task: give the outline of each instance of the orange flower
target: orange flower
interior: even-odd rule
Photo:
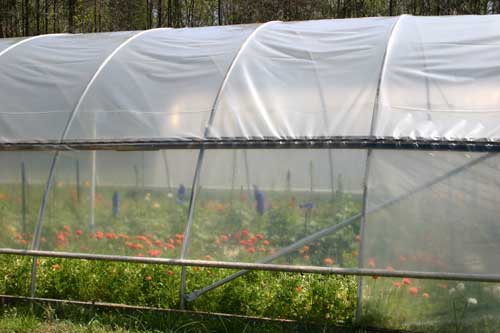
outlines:
[[[156,245],[160,247],[162,246],[162,241],[161,240],[157,240],[153,243]]]
[[[401,282],[397,281],[393,283],[393,286],[397,288],[400,288],[401,286]]]
[[[418,288],[416,287],[410,287],[408,290],[411,295],[416,296],[418,293]]]
[[[255,236],[256,238],[260,240],[264,239],[264,234],[260,233],[257,233]]]
[[[427,293],[424,293],[423,292],[422,297],[427,299],[431,296]]]
[[[269,241],[268,240],[264,240],[263,239],[262,244],[266,246],[269,245]]]
[[[152,276],[149,275],[145,277],[146,282],[147,281],[151,281],[152,280]]]
[[[6,200],[7,199],[7,195],[3,193],[0,193],[0,201]]]
[[[70,231],[70,227],[68,225],[64,225],[63,228],[65,231]]]
[[[161,255],[161,250],[153,249],[152,249],[148,251],[149,256],[153,257],[157,257]]]
[[[116,238],[116,234],[112,232],[108,233],[105,234],[107,235],[105,235],[108,240],[111,240]]]
[[[175,235],[176,239],[180,239],[180,240],[184,239],[184,234],[182,233],[178,234]]]
[[[251,254],[255,253],[255,248],[254,247],[250,247],[247,249],[247,253],[248,252]]]
[[[84,232],[80,229],[77,229],[75,232],[75,233],[77,236],[81,236],[83,233]]]
[[[300,293],[302,292],[302,287],[300,286],[299,285],[296,289],[297,292]]]
[[[403,278],[402,282],[403,282],[404,285],[409,285],[411,284],[411,280],[408,278]]]
[[[167,275],[171,276],[175,273],[173,271],[169,270],[168,272],[167,270]]]
[[[306,245],[302,248],[304,252],[308,252],[310,248],[308,248],[310,247]]]
[[[376,267],[376,262],[375,258],[369,258],[368,261],[368,266],[372,268]]]
[[[23,245],[27,245],[28,241],[27,243],[27,240],[22,239],[21,241],[20,239],[20,243]]]
[[[103,239],[104,235],[105,234],[101,231],[97,231],[95,234],[96,239],[100,240]]]
[[[58,264],[53,264],[52,267],[53,270],[56,271],[60,269],[60,265]]]
[[[180,239],[176,239],[176,244],[178,245],[182,245],[182,240]]]
[[[165,248],[170,249],[175,249],[175,246],[173,244],[169,243],[168,242],[165,246]]]
[[[119,234],[118,237],[125,240],[129,240],[131,238],[127,235],[123,234]]]
[[[325,265],[329,266],[334,264],[335,263],[334,259],[328,257],[324,259],[323,262]]]
[[[261,252],[266,252],[266,249],[264,247],[260,247],[259,250]]]

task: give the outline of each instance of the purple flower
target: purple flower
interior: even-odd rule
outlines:
[[[176,200],[177,204],[182,204],[184,202],[186,194],[186,189],[184,185],[182,184],[181,184],[178,189],[177,192],[177,196]]]
[[[301,204],[300,203],[299,208],[304,209],[310,209],[314,208],[314,203],[312,202],[310,202],[308,203]]]
[[[121,201],[119,193],[115,191],[112,198],[112,213],[114,217],[118,217],[120,209],[120,201]]]
[[[254,194],[256,202],[256,209],[259,215],[263,215],[265,211],[265,198],[264,194],[260,189],[259,191],[258,187],[254,185]]]

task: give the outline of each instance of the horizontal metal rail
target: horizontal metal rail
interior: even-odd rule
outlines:
[[[112,140],[82,140],[46,141],[8,142],[0,143],[0,151],[62,151],[85,150],[105,150],[136,151],[170,149],[293,149],[372,149],[449,151],[480,152],[500,152],[500,140],[481,139],[471,140],[456,140],[417,138],[368,137],[362,136],[354,136],[350,137],[327,137],[305,138],[242,138],[238,137],[218,139],[212,138],[203,139],[197,138],[173,139],[134,139]]]
[[[295,265],[234,262],[215,261],[180,259],[155,258],[143,257],[132,257],[113,255],[61,252],[36,250],[25,250],[1,248],[0,254],[4,254],[28,256],[66,258],[67,259],[93,260],[150,264],[156,264],[178,266],[185,266],[208,267],[228,269],[244,269],[287,272],[308,273],[331,275],[375,276],[382,277],[395,277],[400,278],[404,277],[420,279],[453,280],[487,282],[500,282],[500,274],[457,273],[441,272],[429,272],[405,270],[400,270],[390,271],[382,269],[352,268],[326,267]]]
[[[60,305],[73,305],[92,308],[99,308],[104,309],[126,311],[155,312],[167,314],[182,315],[197,317],[205,317],[210,318],[217,317],[231,320],[235,319],[253,322],[270,323],[292,325],[311,328],[322,329],[326,327],[330,328],[334,328],[336,332],[352,332],[352,327],[341,326],[329,323],[319,322],[310,322],[310,321],[264,317],[260,317],[225,313],[201,311],[183,310],[177,309],[143,306],[120,304],[121,303],[95,302],[70,300],[36,297],[16,296],[8,295],[0,295],[0,304],[13,304],[22,302],[33,303],[33,302]],[[384,329],[376,327],[370,327],[368,326],[363,328],[369,332],[402,333],[410,331],[392,329]]]

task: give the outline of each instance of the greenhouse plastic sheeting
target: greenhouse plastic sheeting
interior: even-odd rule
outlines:
[[[496,115],[500,106],[500,97],[496,88],[500,50],[500,20],[498,16],[417,17],[402,16],[395,18],[374,18],[296,22],[270,22],[259,25],[187,29],[156,29],[141,32],[74,35],[49,35],[22,41],[1,40],[0,47],[14,46],[0,56],[1,95],[0,118],[1,139],[5,142],[39,140],[81,139],[98,140],[145,139],[182,139],[210,137],[293,138],[335,136],[355,136],[412,137],[450,139],[498,138]]]
[[[263,261],[273,263],[300,265],[357,267],[357,244],[354,239],[359,230],[359,218],[350,225],[337,233],[328,233],[278,257],[274,260],[268,260],[271,256],[305,238],[360,214],[366,159],[366,150],[303,150],[289,149],[285,150],[212,150],[207,153],[200,179],[200,193],[196,202],[194,222],[188,255],[190,259],[212,259],[225,261],[252,262]]]
[[[269,263],[326,271],[324,267],[363,269],[381,269],[386,274],[437,277],[457,272],[465,279],[499,281],[500,234],[498,230],[500,160],[495,152],[446,151],[463,139],[488,151],[489,145],[498,150],[498,142],[486,145],[483,140],[500,140],[497,117],[500,107],[500,16],[484,16],[372,18],[299,22],[269,22],[262,24],[187,29],[155,29],[144,31],[79,35],[62,34],[0,40],[0,146],[5,149],[41,147],[32,142],[50,141],[46,152],[0,152],[0,228],[0,249],[41,249],[65,252],[218,261],[217,265]],[[429,280],[382,279],[377,276],[360,279],[360,302],[366,317],[387,313],[394,307],[416,301],[429,322],[447,320],[436,309],[451,305],[454,312],[443,310],[447,316],[468,312],[469,297],[488,305],[500,299],[499,285],[474,282],[444,284]],[[98,151],[71,149],[75,141],[90,142],[111,141],[125,151],[111,151],[117,146],[91,146]],[[172,148],[169,144],[190,143],[215,139],[228,140],[224,149],[195,145]],[[360,142],[357,150],[331,143],[335,136]],[[404,149],[369,149],[389,140],[406,145]],[[133,144],[150,140],[165,145],[145,152]],[[443,143],[434,151],[423,150],[419,143]],[[294,139],[313,139],[323,145],[308,145],[306,140],[294,143]],[[404,311],[398,318],[413,324]],[[259,150],[244,144],[260,142]],[[289,141],[281,147],[276,140]]]

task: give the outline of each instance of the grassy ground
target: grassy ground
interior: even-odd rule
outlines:
[[[137,332],[141,333],[152,332],[302,332],[306,331],[323,332],[352,332],[352,329],[293,322],[282,322],[236,318],[230,318],[218,316],[195,316],[186,314],[157,312],[141,310],[134,310],[91,308],[65,304],[36,304],[32,307],[25,304],[18,304],[14,306],[3,306],[0,318],[0,333],[25,332],[41,333],[58,332],[64,333],[75,332],[95,333],[114,332],[120,333]]]

